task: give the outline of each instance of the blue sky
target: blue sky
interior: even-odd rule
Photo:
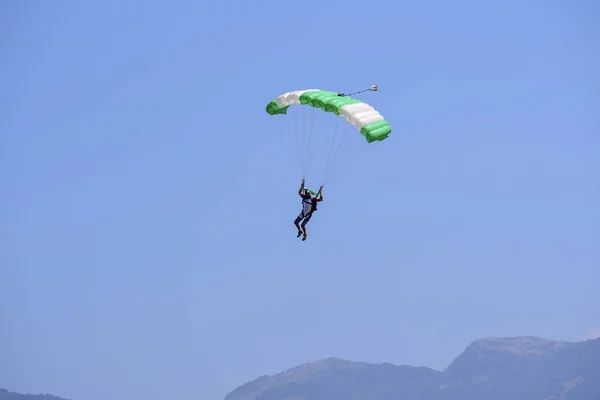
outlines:
[[[576,341],[600,326],[600,157],[600,31],[597,25],[600,7],[592,1],[411,1],[196,2],[108,2],[4,2],[1,7],[0,182],[3,189],[0,218],[0,387],[21,392],[47,392],[77,400],[132,399],[218,399],[247,380],[327,356],[444,368],[472,339],[484,336],[535,335]],[[391,138],[340,171],[325,189],[325,201],[310,223],[310,240],[300,242],[291,223],[301,209],[297,192],[301,176],[278,137],[283,120],[268,116],[263,107],[277,95],[292,90],[315,88],[348,92],[377,83],[381,89],[367,98],[393,125]]]

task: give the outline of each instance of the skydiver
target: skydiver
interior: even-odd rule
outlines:
[[[307,235],[306,225],[311,218],[314,211],[317,211],[317,203],[323,201],[322,190],[323,186],[320,187],[318,193],[316,193],[316,197],[313,197],[314,192],[309,190],[304,187],[305,183],[303,178],[301,186],[298,193],[302,199],[302,205],[303,207],[301,212],[295,220],[294,223],[298,230],[297,238],[303,235],[302,241],[306,241]],[[300,221],[303,221],[300,226]]]

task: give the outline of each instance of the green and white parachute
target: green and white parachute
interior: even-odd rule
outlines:
[[[291,114],[292,129],[292,149],[298,157],[301,165],[303,179],[309,166],[322,171],[321,167],[313,164],[314,154],[324,152],[328,156],[318,157],[318,161],[322,161],[326,163],[324,172],[318,172],[322,177],[322,184],[326,183],[336,169],[342,164],[356,157],[375,143],[385,140],[391,134],[391,127],[384,117],[372,106],[356,98],[336,92],[316,89],[290,91],[282,94],[270,102],[266,107],[267,113],[271,115],[284,115]],[[357,93],[379,90],[376,85]]]

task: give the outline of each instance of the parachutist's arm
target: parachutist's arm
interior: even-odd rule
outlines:
[[[302,192],[304,188],[304,180],[303,180],[300,188],[298,192],[298,193],[302,198],[302,195],[303,197]]]
[[[320,187],[318,194],[317,201],[323,201],[323,197],[322,192],[323,187]]]

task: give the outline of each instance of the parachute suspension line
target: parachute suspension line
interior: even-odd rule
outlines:
[[[293,116],[293,123],[292,142],[293,142],[292,146],[295,151],[295,157],[297,162],[300,168],[302,174],[302,162],[301,153],[299,145],[300,138],[299,133],[300,128],[299,127],[299,123],[297,113],[292,112]]]
[[[344,154],[348,149],[350,144],[352,144],[352,138],[355,137],[348,132],[353,128],[346,127],[338,136],[336,129],[336,133],[333,138],[332,147],[328,162],[328,167],[323,178],[323,185],[327,182],[333,170],[335,170],[336,166],[339,162],[340,158],[340,154]],[[336,146],[336,140],[339,136],[338,142]]]
[[[317,143],[321,135],[321,131],[320,127],[321,125],[318,120],[320,120],[322,116],[322,113],[318,112],[314,108],[310,108],[311,115],[310,124],[310,131],[308,134],[308,164],[313,168],[313,163],[315,151],[317,147]],[[311,171],[311,175],[312,173],[315,171]]]
[[[338,168],[341,165],[345,164],[345,162],[350,156],[358,146],[363,146],[368,147],[365,143],[361,143],[356,140],[349,139],[349,135],[344,135],[343,139],[339,142],[337,147],[336,152],[333,158],[333,162],[330,168],[328,168],[326,175],[325,174],[323,185],[328,183],[333,174]]]
[[[307,116],[305,112],[301,117],[301,125],[298,132],[299,142],[299,148],[302,173],[302,176],[304,180],[306,173],[306,169],[305,152],[304,152],[306,137],[305,133],[307,124]]]
[[[364,154],[373,150],[381,142],[376,142],[365,146],[361,146],[360,150],[357,152],[350,152],[346,153],[346,158],[342,160],[337,160],[336,164],[329,174],[327,176],[323,184],[323,186],[329,183],[330,180],[334,175],[337,170],[340,166],[356,160],[358,158]]]
[[[291,112],[292,116],[291,116],[293,123],[289,130],[289,140],[285,140],[288,144],[290,153],[292,157],[296,159],[297,165],[299,165],[301,174],[303,169],[301,148],[299,147],[300,141],[300,135],[301,131],[299,118],[295,112]]]
[[[335,145],[337,137],[338,137],[339,125],[340,118],[336,116],[333,135],[329,149],[327,160],[327,165],[325,175],[326,177],[329,170],[330,171],[333,166],[333,158]],[[324,181],[323,184],[324,186]]]
[[[321,115],[321,113],[317,113],[316,109],[310,106],[309,110],[310,114],[310,118],[308,119],[309,129],[308,127],[307,139],[306,158],[307,170],[312,164],[314,149],[314,139],[316,126],[320,126],[317,124],[315,124],[315,118]]]
[[[318,138],[315,144],[314,153],[318,155],[320,148],[322,153],[325,148],[327,148],[328,142],[330,138],[330,130],[332,129],[327,127],[331,125],[327,123],[327,119],[331,118],[331,115],[326,113],[319,113],[320,119],[318,124],[319,128],[318,131]],[[337,126],[334,126],[334,133],[336,132]],[[337,118],[335,121],[337,122]]]
[[[316,117],[317,113],[316,109],[312,107],[305,108],[307,111],[305,118],[306,123],[305,128],[305,133],[304,137],[305,139],[305,144],[303,152],[304,156],[305,168],[305,175],[309,174],[309,170],[311,165],[311,146],[314,134],[314,118]]]
[[[301,109],[305,117],[305,128],[301,135],[302,141],[302,145],[301,149],[303,166],[303,180],[308,174],[312,175],[314,166],[313,164],[314,156],[321,142],[329,137],[329,136],[323,127],[323,120],[332,115],[321,113],[318,109],[311,107],[307,107]]]
[[[302,113],[301,117],[301,123],[298,128],[296,133],[298,139],[297,144],[299,151],[300,162],[302,175],[303,180],[306,176],[307,170],[307,159],[306,152],[308,137],[309,115],[310,110],[304,108],[295,110]]]
[[[367,145],[363,142],[364,138],[360,138],[362,142],[358,142],[355,140],[349,140],[345,141],[343,137],[336,149],[336,151],[333,156],[333,163],[331,163],[332,156],[330,151],[329,160],[330,164],[327,169],[323,182],[323,186],[329,182],[338,168],[348,162],[355,160],[367,150],[371,150],[377,143],[374,143]],[[366,89],[351,93],[346,94],[344,93],[338,93],[339,97],[351,96],[371,91],[378,91],[378,85],[373,85]],[[360,147],[359,151],[355,152],[356,147]],[[341,157],[337,155],[341,153]]]
[[[295,114],[290,117],[294,123],[281,129],[284,134],[280,135],[280,140],[282,140],[287,148],[290,157],[296,159],[297,163],[300,161],[297,146],[295,146],[295,141],[296,121]]]

